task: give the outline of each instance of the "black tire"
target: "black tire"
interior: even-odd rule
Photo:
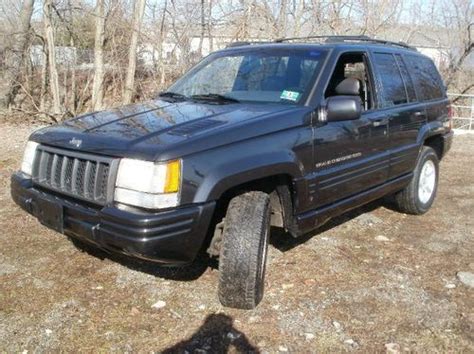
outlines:
[[[394,200],[396,205],[399,210],[407,214],[420,215],[426,213],[432,205],[436,196],[438,184],[439,168],[439,160],[435,151],[431,148],[427,146],[424,146],[421,151],[415,168],[413,177],[408,186],[394,195]],[[428,200],[421,200],[419,190],[420,179],[423,168],[427,163],[433,163],[435,169],[434,172],[435,175],[434,188]]]
[[[225,306],[242,309],[251,309],[256,307],[263,297],[266,260],[270,230],[270,199],[267,193],[256,191],[252,191],[234,197],[230,202],[226,214],[219,260],[219,281],[218,294],[220,302]]]

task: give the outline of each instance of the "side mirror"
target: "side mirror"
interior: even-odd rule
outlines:
[[[360,118],[362,112],[361,101],[359,97],[355,96],[334,96],[327,99],[326,110],[326,117],[328,122],[332,121],[336,121],[353,120]]]

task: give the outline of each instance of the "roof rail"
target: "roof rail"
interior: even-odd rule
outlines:
[[[274,43],[271,41],[239,41],[235,42],[232,42],[226,45],[226,48],[229,48],[243,46],[248,45],[263,44]]]
[[[235,47],[247,45],[251,44],[251,42],[241,41],[236,41],[238,42],[233,42],[226,45],[226,48],[230,48]]]
[[[312,36],[298,37],[280,38],[275,40],[274,42],[279,43],[297,40],[321,39],[325,39],[324,43],[352,42],[366,42],[397,46],[413,50],[417,50],[416,48],[409,45],[403,42],[396,42],[385,40],[374,39],[364,35],[316,35]]]

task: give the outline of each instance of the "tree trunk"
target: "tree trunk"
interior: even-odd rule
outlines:
[[[19,82],[21,67],[25,57],[28,45],[29,32],[31,23],[31,18],[34,6],[34,0],[24,0],[20,12],[20,18],[18,32],[15,34],[11,51],[7,50],[5,57],[6,70],[3,78],[4,84],[3,89],[0,85],[0,106],[7,107],[11,107],[15,97],[20,87]]]
[[[45,33],[48,50],[49,71],[49,75],[50,87],[53,101],[52,110],[52,115],[61,115],[61,107],[59,87],[59,82],[56,63],[55,48],[55,43],[54,32],[52,22],[52,0],[44,0],[43,10]]]
[[[278,37],[285,37],[286,35],[287,16],[286,12],[287,8],[287,0],[281,0],[278,18]]]
[[[70,99],[71,103],[70,109],[72,114],[76,116],[77,108],[76,85],[76,77],[77,55],[77,50],[76,46],[75,37],[71,30],[70,33],[70,45],[73,50],[73,61],[71,69],[71,95]],[[71,28],[74,28],[71,0],[68,0],[69,16]]]
[[[161,21],[160,28],[160,34],[158,52],[159,57],[160,83],[160,89],[163,89],[165,77],[164,67],[163,52],[163,44],[165,36],[165,26],[166,14],[168,10],[168,0],[165,0],[164,5]]]
[[[72,65],[71,70],[71,94],[70,98],[71,104],[70,106],[71,112],[74,116],[75,115],[77,110],[77,104],[76,89],[77,91],[76,84],[76,77],[77,55],[77,48],[75,48],[75,45],[74,40],[71,40],[71,47],[73,48],[74,52],[74,56]]]
[[[132,33],[130,45],[129,56],[129,61],[126,75],[125,88],[123,98],[123,103],[128,104],[132,102],[133,96],[135,92],[135,76],[137,57],[137,52],[138,40],[141,28],[141,25],[145,7],[146,0],[136,0],[134,5],[134,14],[132,26]]]
[[[42,49],[43,64],[41,68],[41,79],[40,100],[40,111],[43,112],[45,111],[46,101],[47,88],[48,78],[48,69],[49,63],[46,43],[45,43],[43,39],[42,47],[43,51]]]
[[[95,42],[94,51],[94,75],[92,93],[92,100],[93,110],[99,110],[103,108],[104,86],[104,55],[105,31],[104,0],[97,0],[95,12],[96,20]]]
[[[244,12],[245,10],[244,19],[243,40],[250,40],[251,31],[250,30],[250,21],[251,17],[252,5],[251,1],[247,0],[245,1],[244,2]]]
[[[212,32],[212,16],[213,0],[209,0],[208,9],[208,13],[207,26],[209,42],[209,51],[211,54],[214,50],[214,42]]]
[[[300,32],[303,19],[302,17],[304,8],[304,0],[298,0],[297,5],[295,2],[294,5],[294,21],[293,36],[296,37],[300,36]]]
[[[201,0],[201,21],[200,25],[201,27],[201,31],[200,35],[198,52],[201,57],[203,56],[203,44],[205,33],[205,0]]]

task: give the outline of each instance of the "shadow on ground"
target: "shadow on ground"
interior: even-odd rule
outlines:
[[[231,348],[239,353],[259,353],[258,348],[251,344],[245,334],[234,328],[233,324],[233,320],[230,316],[223,314],[212,314],[207,316],[204,322],[192,336],[160,352],[165,354],[186,353],[198,353],[202,352],[217,353],[228,353]]]
[[[288,251],[306,242],[310,239],[319,235],[331,229],[358,217],[363,214],[371,212],[381,207],[385,207],[389,209],[394,209],[394,205],[388,197],[384,199],[380,199],[360,207],[347,212],[330,220],[325,224],[313,231],[297,238],[296,239],[280,228],[272,228],[270,244],[282,252]]]
[[[190,281],[198,279],[206,270],[209,267],[217,267],[217,263],[216,260],[212,259],[204,252],[200,252],[195,261],[190,265],[178,267],[169,267],[149,261],[139,259],[115,253],[110,253],[77,239],[70,238],[75,247],[82,251],[102,260],[107,259],[120,264],[132,270],[142,272],[165,279],[180,281]]]

